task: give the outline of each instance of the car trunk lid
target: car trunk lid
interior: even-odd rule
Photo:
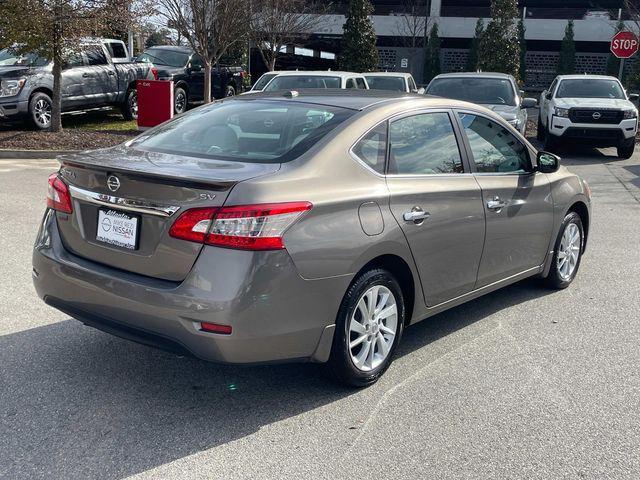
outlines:
[[[66,248],[76,255],[122,270],[165,280],[180,281],[186,277],[202,248],[201,244],[177,239],[169,236],[169,229],[177,217],[188,208],[222,206],[234,185],[241,181],[276,172],[281,165],[219,160],[208,158],[187,157],[121,147],[60,157],[61,165],[60,174],[69,187],[73,203],[73,214],[57,213],[59,231]]]

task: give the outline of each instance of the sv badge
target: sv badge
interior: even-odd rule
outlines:
[[[201,193],[200,192],[199,197],[201,200],[211,200],[215,199],[216,195],[215,194],[207,193]]]

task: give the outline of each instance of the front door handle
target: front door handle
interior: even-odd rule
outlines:
[[[82,76],[84,78],[88,78],[92,76],[91,74],[87,73],[83,73]]]
[[[494,198],[488,201],[487,202],[487,208],[491,210],[499,211],[503,208],[506,207],[507,203],[503,201],[497,196],[494,197]]]
[[[422,222],[430,216],[430,213],[426,212],[418,206],[412,208],[412,210],[403,214],[403,219],[408,222],[418,223],[417,224]]]

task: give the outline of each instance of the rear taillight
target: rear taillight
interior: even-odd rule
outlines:
[[[154,81],[155,80],[158,80],[159,76],[158,71],[158,69],[154,67],[151,67],[150,71],[153,76]]]
[[[48,181],[47,202],[47,206],[52,209],[65,213],[72,213],[72,203],[70,193],[67,185],[60,178],[57,173],[49,175]]]
[[[284,248],[283,234],[305,212],[312,208],[312,204],[308,202],[292,202],[269,204],[237,206],[217,208],[201,208],[187,210],[178,218],[170,230],[170,235],[174,237],[206,244],[229,248],[252,250],[271,250]]]

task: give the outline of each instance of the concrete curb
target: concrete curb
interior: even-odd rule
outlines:
[[[70,154],[77,153],[77,151],[66,151],[44,150],[8,150],[0,149],[0,159],[55,159],[59,155]]]

